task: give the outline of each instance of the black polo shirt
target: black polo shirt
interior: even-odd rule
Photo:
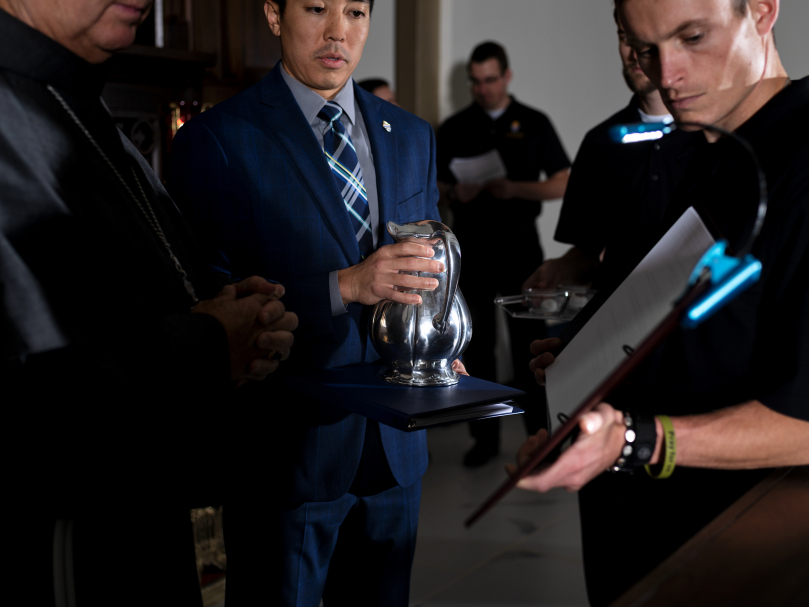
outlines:
[[[655,412],[679,414],[697,413],[756,399],[780,413],[809,420],[809,236],[809,79],[805,78],[792,83],[736,131],[752,145],[766,175],[769,193],[769,206],[766,221],[751,253],[763,263],[761,280],[696,330],[676,332],[650,361],[640,376],[648,388],[659,392],[660,385],[670,385],[664,397],[656,399]],[[750,233],[758,205],[757,179],[753,162],[741,146],[727,137],[711,145],[701,137],[697,139],[691,163],[670,203],[662,211],[647,209],[646,225],[649,236],[645,248],[649,248],[677,219],[688,206],[696,206],[718,237],[726,238],[735,250],[742,248]],[[663,216],[656,224],[655,215]]]
[[[449,162],[456,157],[473,157],[497,148],[506,166],[508,179],[515,181],[538,181],[542,172],[549,176],[570,166],[570,161],[549,119],[545,114],[522,104],[512,98],[510,105],[501,116],[494,120],[477,104],[473,104],[445,121],[437,133],[437,162],[438,180],[452,185],[457,182],[449,169]],[[519,233],[519,241],[514,244],[526,253],[536,255],[539,251],[534,222],[541,209],[541,202],[516,199],[505,201],[495,199],[487,192],[483,192],[469,203],[455,203],[452,207],[455,219],[453,230],[457,232],[464,247],[474,246],[470,239],[490,231],[494,217],[507,222],[508,229]],[[530,264],[534,269],[540,260],[535,256]],[[523,247],[530,247],[530,253]]]
[[[704,413],[755,400],[779,413],[809,421],[809,169],[809,77],[792,83],[736,131],[751,143],[767,177],[770,209],[752,252],[764,264],[760,281],[694,330],[676,330],[630,378],[635,396],[625,399],[615,395],[609,400],[621,409],[632,402],[654,414],[683,415]],[[602,474],[580,492],[584,553],[591,604],[607,604],[670,554],[765,475],[767,470],[715,470],[678,467],[667,481],[652,480],[642,473],[631,476]],[[639,254],[647,251],[688,206],[695,205],[708,220],[709,224],[737,250],[747,239],[759,199],[753,161],[737,143],[725,138],[711,145],[702,137],[695,137],[692,158],[675,194],[664,208],[647,208],[643,228],[649,233],[645,242],[638,242]],[[603,522],[623,518],[629,521],[633,541],[628,542],[625,525],[604,526]]]
[[[594,257],[606,248],[603,264],[596,280],[602,284],[601,278],[614,272],[626,272],[627,268],[612,270],[626,255],[625,248],[633,246],[646,208],[665,207],[686,166],[690,152],[688,142],[692,137],[691,133],[676,131],[661,140],[622,145],[614,142],[609,135],[610,128],[618,124],[636,123],[641,121],[637,97],[635,95],[627,106],[588,132],[575,158],[563,203],[555,235],[556,240],[574,245]]]

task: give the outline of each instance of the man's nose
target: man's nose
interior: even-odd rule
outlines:
[[[345,40],[346,28],[346,21],[342,13],[338,12],[339,13],[332,13],[327,21],[325,33],[324,34],[326,39],[337,42],[341,42]]]
[[[658,67],[661,87],[665,89],[671,89],[675,88],[682,83],[685,73],[682,52],[676,49],[661,48],[658,52]]]

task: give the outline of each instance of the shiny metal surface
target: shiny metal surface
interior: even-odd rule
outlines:
[[[443,262],[446,270],[440,274],[422,273],[410,273],[417,276],[435,278],[439,284],[434,291],[407,290],[406,292],[421,294],[422,304],[410,305],[387,301],[378,302],[372,311],[369,328],[373,344],[387,367],[379,376],[394,384],[417,386],[436,386],[451,385],[458,382],[458,376],[451,368],[452,362],[462,354],[471,339],[472,329],[469,310],[458,286],[461,266],[461,253],[457,238],[448,227],[437,221],[425,220],[401,225],[388,221],[387,229],[397,243],[410,242],[432,246],[434,253],[432,259]]]

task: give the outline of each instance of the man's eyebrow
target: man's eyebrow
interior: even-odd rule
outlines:
[[[693,20],[687,21],[679,25],[668,33],[662,36],[662,40],[667,40],[677,35],[683,31],[692,27],[699,26],[704,26],[708,24],[709,21],[702,19]],[[653,43],[645,41],[632,34],[627,34],[627,42],[632,46],[652,46]]]

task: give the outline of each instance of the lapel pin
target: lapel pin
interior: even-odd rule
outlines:
[[[382,125],[384,129],[388,132],[391,132],[391,126],[387,121],[383,121]]]

